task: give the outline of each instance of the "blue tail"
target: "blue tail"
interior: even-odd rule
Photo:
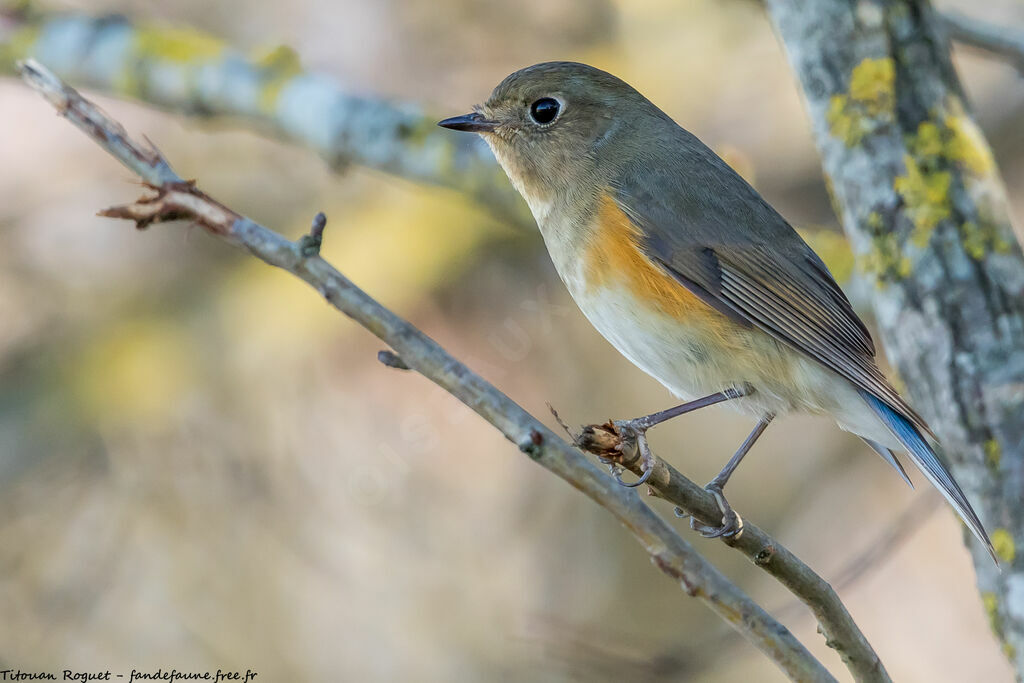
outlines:
[[[986,546],[994,560],[998,563],[992,544],[977,515],[967,500],[964,494],[939,456],[922,435],[920,431],[904,416],[875,396],[865,390],[859,390],[860,394],[888,428],[906,449],[913,462],[950,503],[964,522],[976,537]]]

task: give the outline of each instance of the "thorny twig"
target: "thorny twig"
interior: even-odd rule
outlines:
[[[190,218],[213,234],[246,249],[265,262],[291,272],[315,288],[331,304],[387,343],[404,365],[424,375],[477,412],[530,457],[606,508],[635,536],[661,571],[677,581],[687,594],[700,599],[760,649],[794,680],[829,681],[835,680],[793,635],[711,565],[633,493],[617,485],[581,454],[510,399],[451,356],[426,335],[376,302],[320,257],[211,199],[194,185],[178,177],[155,148],[145,149],[129,138],[119,125],[40,65],[31,61],[19,65],[23,78],[50,101],[65,116],[146,182],[155,194],[133,203],[104,210],[101,215],[131,219],[140,227],[175,218]],[[888,680],[883,667],[829,586],[766,534],[751,525],[736,547],[758,549],[749,555],[812,606],[830,645],[837,648],[854,675],[860,680]],[[694,514],[710,519],[715,508],[712,497],[660,460],[651,486],[676,503],[690,506]],[[821,592],[812,594],[807,586],[815,586]],[[636,462],[621,462],[628,468]]]

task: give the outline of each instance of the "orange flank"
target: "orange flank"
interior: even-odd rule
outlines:
[[[655,369],[670,368],[674,373],[685,367],[686,389],[676,392],[682,396],[701,396],[740,382],[749,382],[758,387],[760,392],[790,406],[802,404],[803,396],[792,397],[787,387],[805,379],[806,364],[798,352],[755,327],[739,324],[705,302],[643,252],[641,231],[608,195],[604,194],[600,198],[587,240],[582,269],[585,294],[583,306],[588,316],[605,324],[610,320],[624,328],[612,328],[606,335],[628,357],[632,358],[652,349],[679,348],[677,355],[663,357],[654,352],[652,364]],[[624,303],[630,311],[613,308]],[[814,395],[814,387],[809,387],[806,395]],[[611,313],[602,310],[613,305]],[[658,378],[657,371],[647,371]]]
[[[640,247],[641,232],[611,197],[605,194],[600,198],[594,226],[584,258],[584,272],[587,292],[593,292],[603,287],[620,286],[629,291],[638,302],[642,302],[677,320],[684,320],[692,325],[708,325],[708,332],[723,331],[733,325],[728,318],[703,301],[659,266],[650,260]]]

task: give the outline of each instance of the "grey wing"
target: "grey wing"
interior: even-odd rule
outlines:
[[[891,386],[874,361],[875,349],[869,333],[822,261],[779,214],[744,181],[708,150],[713,161],[705,156],[702,174],[673,179],[661,177],[662,182],[643,183],[626,175],[614,184],[613,191],[618,205],[643,234],[647,255],[696,295],[739,322],[755,326],[800,351],[901,412],[928,435],[932,431]],[[675,190],[656,197],[641,188],[652,185]]]

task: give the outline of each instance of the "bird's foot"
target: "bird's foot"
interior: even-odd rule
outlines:
[[[573,444],[582,450],[598,456],[601,462],[609,467],[610,472],[619,484],[629,487],[637,487],[647,482],[652,475],[656,460],[647,441],[646,432],[652,427],[675,417],[718,403],[750,395],[756,390],[750,385],[746,383],[661,411],[633,419],[610,421],[605,423],[585,426],[578,434],[574,434],[558,416],[552,407],[552,412],[557,420],[573,438]],[[641,474],[636,482],[625,482],[622,478],[623,462],[634,463],[639,452]]]
[[[734,511],[724,495],[722,485],[715,481],[711,481],[704,489],[713,495],[722,514],[722,523],[719,527],[701,524],[691,517],[690,524],[691,528],[706,538],[723,538],[736,540],[742,535],[743,527],[742,518]]]
[[[624,455],[635,448],[639,453],[641,468],[641,476],[634,482],[627,482],[620,477],[623,470],[619,465],[610,471],[620,485],[631,488],[640,486],[647,482],[654,470],[655,458],[647,441],[646,432],[649,427],[644,424],[641,419],[623,420],[612,422],[621,439],[620,449]]]

